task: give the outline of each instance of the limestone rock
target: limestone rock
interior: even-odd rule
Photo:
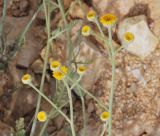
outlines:
[[[160,0],[114,0],[92,0],[93,5],[96,10],[100,15],[102,14],[109,13],[107,12],[117,15],[118,19],[120,20],[122,19],[131,12],[131,9],[134,9],[134,13],[138,13],[138,15],[146,15],[153,21],[150,27],[152,27],[152,30],[156,36],[159,36],[160,34],[160,16],[159,18],[160,12]],[[142,10],[148,8],[147,10],[149,11],[148,13],[144,12],[146,10]],[[138,8],[139,5],[141,5],[142,6]]]
[[[87,66],[87,70],[83,77],[82,81],[81,79],[81,84],[84,88],[88,90],[92,88],[94,84],[99,78],[101,74],[105,71],[105,67],[104,66],[106,65],[107,61],[108,60],[104,57],[105,56],[100,53],[98,49],[95,49],[97,48],[93,46],[96,45],[90,41],[89,41],[85,40],[87,41],[82,42],[80,47],[79,54],[78,53],[76,60],[77,58],[77,62],[89,62],[89,64]],[[78,50],[77,47],[75,50],[77,50],[75,53],[77,54]]]
[[[124,19],[122,22],[120,22],[118,29],[118,38],[120,39],[122,46],[124,46],[125,49],[132,54],[133,54],[142,58],[144,58],[148,56],[156,47],[158,43],[158,38],[154,36],[152,32],[150,30],[147,23],[146,18],[144,15],[139,15],[141,16],[137,16]],[[126,32],[130,32],[134,34],[134,40],[130,43],[127,44],[124,40],[124,35]]]
[[[72,2],[69,10],[69,16],[70,14],[71,18],[75,18],[84,19],[86,17],[86,13],[89,11],[89,7],[84,3],[82,3],[82,9],[79,4],[75,4],[75,2]]]
[[[110,12],[108,13],[112,13],[116,15],[118,15],[116,16],[120,19],[124,17],[130,10],[134,5],[134,3],[135,5],[134,0],[114,0],[116,1],[110,0],[94,0],[92,1],[93,3],[94,8],[98,11],[99,14],[104,14]]]

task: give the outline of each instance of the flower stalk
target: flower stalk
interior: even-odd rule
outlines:
[[[66,116],[67,115],[63,113],[51,100],[45,95],[41,92],[39,92],[41,91],[37,89],[39,88],[37,88],[31,83],[29,84],[28,85],[34,89],[40,96],[41,94],[41,98],[42,96],[47,102],[51,104],[51,106],[55,109],[65,118],[68,123],[71,123],[70,119]]]
[[[45,13],[46,20],[47,34],[47,46],[45,54],[45,58],[44,63],[42,76],[40,86],[40,91],[43,95],[43,90],[45,78],[47,66],[48,60],[48,56],[50,47],[50,43],[49,41],[51,33],[50,28],[50,11],[49,4],[45,2],[47,1],[43,0],[43,4]],[[36,117],[39,111],[40,107],[41,100],[41,96],[39,93],[38,98],[35,114],[35,118],[34,118],[32,127],[31,131],[30,136],[34,136],[34,134],[36,126],[37,121]],[[46,5],[47,4],[49,5]]]
[[[68,85],[66,81],[64,80],[66,79],[62,80],[67,89],[68,93],[69,100],[70,108],[70,122],[71,120],[70,124],[72,133],[72,136],[76,136],[75,131],[74,124],[74,120],[73,116],[74,118],[73,113],[73,103],[71,90]]]
[[[112,112],[113,100],[115,89],[115,50],[113,45],[112,44],[112,31],[111,27],[108,28],[109,38],[109,42],[111,49],[111,56],[112,54],[111,59],[112,71],[111,86],[109,98],[109,114],[110,116],[109,115],[108,128],[108,136],[111,136],[112,134]]]

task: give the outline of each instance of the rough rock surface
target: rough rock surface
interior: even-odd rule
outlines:
[[[142,58],[144,58],[148,56],[156,47],[158,43],[158,38],[154,36],[152,32],[150,30],[148,26],[146,21],[146,17],[143,15],[139,15],[141,16],[137,16],[124,19],[122,22],[120,22],[118,30],[118,36],[122,44],[127,51],[133,54]],[[134,40],[132,42],[128,43],[124,40],[124,35],[126,32],[130,32],[133,33],[134,37]]]

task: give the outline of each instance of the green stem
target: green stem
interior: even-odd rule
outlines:
[[[25,35],[29,29],[32,23],[41,9],[42,9],[43,5],[44,4],[40,5],[38,9],[37,10],[28,23],[21,35],[18,41],[18,48],[21,46],[22,42],[23,39]]]
[[[109,123],[108,130],[108,134],[109,132],[108,136],[112,136],[112,112],[113,100],[115,88],[115,50],[112,44],[112,32],[111,28],[112,27],[108,28],[109,34],[109,43],[111,47],[112,61],[111,62],[112,68],[112,72],[111,87],[109,99],[109,120],[108,125]]]
[[[1,44],[0,49],[0,53],[4,54],[5,50],[6,46],[5,48],[6,44],[5,46],[3,42],[4,39],[3,34],[4,30],[3,32],[5,20],[6,16],[7,6],[7,0],[3,0],[3,12],[0,24],[0,36]],[[4,46],[4,47],[3,48],[3,46]]]
[[[40,132],[39,136],[43,136],[45,130],[48,124],[48,123],[50,120],[51,119],[56,118],[54,117],[58,116],[57,111],[53,110],[51,110],[48,116],[48,118],[46,122],[44,124]],[[68,105],[68,101],[66,102],[59,107],[59,109],[63,108],[67,103]]]
[[[45,54],[45,58],[44,63],[42,76],[41,81],[40,87],[40,91],[43,95],[42,91],[43,92],[44,83],[45,79],[46,71],[48,61],[48,57],[50,46],[50,41],[49,43],[50,36],[50,32],[51,34],[50,29],[50,10],[49,6],[47,11],[47,8],[45,0],[43,0],[44,9],[45,13],[46,20],[47,34],[48,32],[47,42],[47,46]],[[33,136],[35,131],[37,121],[36,117],[39,111],[40,107],[41,100],[41,96],[39,93],[38,98],[37,105],[36,107],[35,116],[32,127],[31,131],[30,136]]]
[[[84,131],[83,132],[83,136],[86,136],[86,118],[85,109],[85,105],[83,95],[81,91],[82,90],[78,90],[80,91],[81,98],[80,96],[81,99],[82,107],[83,121],[83,127]],[[73,83],[70,89],[71,90],[77,85],[82,78],[83,75],[80,75],[78,79],[77,78],[76,82]]]
[[[76,85],[77,87],[81,89],[81,90],[92,98],[97,102],[100,107],[106,110],[108,110],[105,108],[107,107],[103,105],[102,102],[101,102],[93,95],[82,87],[81,85],[77,84]],[[73,84],[74,82],[68,75],[67,77]]]
[[[66,120],[68,123],[71,123],[70,119],[66,116],[67,115],[63,113],[52,101],[39,90],[32,84],[32,83],[28,85],[31,87],[42,97],[49,103],[50,103],[52,107],[58,111]],[[37,119],[35,116],[36,120],[37,120]]]
[[[74,123],[73,112],[73,104],[72,97],[71,90],[68,85],[66,81],[64,79],[63,82],[67,89],[68,93],[69,100],[70,106],[70,115],[71,125],[70,123],[71,126],[72,136],[76,136],[74,127]]]
[[[66,31],[67,41],[67,57],[69,61],[68,62],[68,66],[70,66],[72,57],[73,50],[72,45],[70,33],[70,31]],[[58,4],[60,9],[60,11],[62,15],[63,20],[65,25],[65,29],[66,28],[68,24],[67,21],[65,14],[65,13],[62,2],[61,0],[58,0]]]
[[[104,136],[108,123],[107,121],[103,126],[103,129],[101,134],[100,135],[100,136]]]
[[[99,22],[97,17],[95,21],[95,22],[100,32],[102,37],[104,38],[105,36],[103,32]]]
[[[79,82],[82,78],[82,75],[80,75],[78,79],[74,82],[70,88],[71,91]]]
[[[125,48],[123,47],[125,46],[122,46],[120,47],[116,50],[115,55],[117,55],[119,51],[120,51]]]
[[[47,126],[49,122],[48,118],[47,120],[44,124],[40,132],[39,136],[43,136],[45,132]]]
[[[85,104],[83,96],[82,96],[81,97],[82,108],[83,118],[83,128],[84,132],[83,130],[83,136],[87,136],[86,129],[87,122],[86,121],[86,117]],[[82,94],[81,92],[81,96]],[[81,90],[80,89],[80,91],[81,91]]]
[[[111,51],[110,47],[111,48],[109,44],[108,46],[108,40],[107,40],[105,35],[103,31],[102,30],[101,26],[98,20],[98,18],[96,18],[95,22],[98,28],[103,39],[105,43],[105,48],[107,49],[109,56],[110,61],[111,59],[111,52],[110,49]]]

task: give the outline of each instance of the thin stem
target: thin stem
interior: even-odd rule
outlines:
[[[104,136],[108,123],[107,121],[103,126],[103,129],[101,134],[100,135],[100,136]]]
[[[5,46],[3,42],[3,37],[4,39],[3,34],[4,31],[3,30],[6,16],[7,6],[7,0],[3,0],[3,12],[0,24],[0,38],[1,42],[0,53],[2,53],[3,54],[5,50],[6,47]],[[4,47],[3,48],[3,46],[4,46]]]
[[[95,22],[98,28],[103,39],[105,43],[105,46],[107,50],[109,55],[109,59],[111,59],[111,54],[110,49],[111,51],[110,47],[111,48],[109,44],[108,46],[108,41],[105,36],[104,32],[103,32],[100,24],[98,20],[98,18],[96,18]]]
[[[82,78],[82,75],[80,75],[78,79],[73,83],[70,89],[71,90],[77,85]]]
[[[44,9],[45,13],[46,20],[46,24],[48,36],[47,37],[47,46],[45,54],[45,58],[44,63],[42,76],[41,81],[40,87],[40,91],[43,95],[42,91],[43,92],[44,83],[45,79],[46,71],[48,61],[48,57],[50,46],[50,41],[49,43],[50,36],[50,32],[51,34],[50,29],[50,10],[49,6],[47,11],[47,8],[45,0],[43,0]],[[37,121],[36,116],[38,114],[40,107],[41,100],[41,96],[39,93],[37,104],[35,113],[35,117],[33,123],[31,131],[30,136],[33,136],[35,131]]]
[[[125,47],[123,46],[119,47],[115,52],[115,55],[117,55],[119,51],[120,51]]]
[[[71,123],[70,124],[71,126],[72,136],[76,136],[74,127],[74,123],[73,112],[73,104],[72,97],[71,90],[68,85],[66,81],[64,79],[63,82],[67,89],[68,93],[69,100],[70,106],[70,117]]]
[[[59,8],[59,5],[58,4],[54,2],[49,0],[50,3],[54,6],[58,8]]]
[[[83,121],[83,128],[84,132],[83,130],[83,136],[86,136],[86,118],[85,109],[85,105],[83,95],[81,90],[79,90],[80,92],[80,96],[81,94],[80,98],[81,98],[82,107]],[[82,78],[83,75],[80,75],[78,79],[77,78],[76,82],[73,83],[70,89],[71,90],[77,85]]]
[[[65,118],[68,123],[71,123],[70,119],[66,116],[67,115],[63,113],[51,100],[39,90],[38,90],[32,83],[28,85],[33,88],[40,96],[44,98],[47,102],[51,104],[51,106],[55,109]],[[36,117],[36,119],[37,119],[37,118]]]
[[[48,124],[49,120],[54,118],[58,115],[57,112],[58,111],[52,110],[51,110],[48,116],[48,118],[46,122],[44,124],[40,132],[39,136],[43,136],[45,130]],[[67,103],[68,105],[68,101],[66,102],[59,107],[59,109],[63,108]]]
[[[67,41],[67,57],[69,61],[68,62],[69,67],[70,66],[72,57],[73,50],[71,38],[70,33],[70,31],[66,31]],[[60,9],[61,15],[62,13],[63,22],[64,20],[65,27],[68,25],[67,20],[65,14],[65,13],[62,2],[61,0],[58,0],[58,4]]]
[[[58,37],[62,34],[68,30],[68,28],[67,28],[63,30],[58,33],[54,36],[49,39],[49,42],[53,42],[51,41]]]
[[[108,110],[105,108],[107,107],[103,105],[102,102],[101,102],[93,95],[82,87],[81,85],[77,84],[76,85],[77,87],[81,89],[81,90],[92,98],[97,102],[100,107],[106,110]],[[74,82],[68,75],[67,77],[73,84]]]
[[[83,130],[83,136],[87,136],[86,129],[87,122],[86,121],[86,115],[85,104],[83,96],[82,96],[81,97],[82,108],[83,120],[83,128],[84,132]],[[82,94],[81,92],[81,96]],[[80,89],[80,91],[81,91],[81,90]]]
[[[99,22],[97,17],[95,21],[95,22],[100,32],[102,37],[104,38],[105,36],[103,32]]]
[[[43,136],[45,132],[47,126],[49,122],[49,120],[47,120],[44,124],[40,132],[39,136]]]
[[[22,42],[23,39],[25,35],[29,29],[32,23],[41,9],[42,9],[43,5],[44,4],[40,5],[36,12],[35,13],[32,17],[27,25],[21,35],[18,41],[18,48],[21,46]]]
[[[109,121],[108,124],[109,122],[108,133],[109,133],[108,136],[111,136],[112,134],[112,112],[113,100],[115,88],[115,52],[114,48],[112,44],[112,32],[111,28],[112,27],[108,28],[109,34],[109,43],[111,46],[112,62],[111,60],[112,70],[112,77],[111,81],[112,79],[111,83],[111,87],[109,99]]]

